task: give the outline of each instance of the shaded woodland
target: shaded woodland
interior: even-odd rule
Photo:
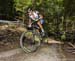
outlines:
[[[75,1],[73,0],[69,1],[71,0],[0,0],[0,19],[7,19],[11,21],[12,20],[13,20],[16,16],[21,17],[22,21],[23,19],[25,23],[28,21],[27,14],[27,9],[30,7],[34,9],[34,10],[38,10],[40,13],[44,15],[45,23],[44,27],[45,29],[49,34],[49,36],[52,36],[56,38],[57,39],[59,39],[65,41],[70,41],[74,42],[75,38],[75,7],[74,9],[75,5]]]

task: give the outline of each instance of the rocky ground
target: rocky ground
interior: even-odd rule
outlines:
[[[9,26],[5,24],[6,25],[0,25],[0,52],[9,50],[19,47],[19,40],[22,33],[25,29],[21,27],[12,26],[14,25]]]

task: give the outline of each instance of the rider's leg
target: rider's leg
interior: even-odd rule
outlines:
[[[37,22],[37,23],[39,26],[42,32],[44,32],[43,26],[42,25],[40,21]]]

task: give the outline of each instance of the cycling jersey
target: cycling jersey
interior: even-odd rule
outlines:
[[[29,13],[29,18],[33,20],[34,21],[38,21],[39,19],[42,25],[44,22],[44,20],[42,16],[40,17],[37,12],[34,11]]]
[[[39,17],[39,15],[35,12],[31,12],[33,13],[29,13],[29,18],[35,21],[38,21]]]

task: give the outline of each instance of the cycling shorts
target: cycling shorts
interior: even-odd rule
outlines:
[[[40,19],[41,24],[44,24],[45,20],[44,22],[44,19]]]

